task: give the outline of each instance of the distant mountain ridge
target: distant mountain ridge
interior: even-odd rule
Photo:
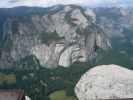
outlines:
[[[2,8],[0,10],[1,13],[0,18],[0,35],[1,39],[0,46],[0,61],[1,65],[0,67],[5,68],[9,68],[13,67],[18,68],[36,68],[41,66],[49,68],[54,68],[60,66],[69,67],[73,63],[77,61],[82,62],[87,62],[99,57],[98,56],[99,50],[108,51],[111,47],[110,39],[113,37],[122,37],[124,36],[123,32],[126,28],[126,30],[131,30],[133,25],[132,18],[133,13],[131,8],[124,8],[120,7],[120,8],[115,7],[111,8],[99,8],[85,9],[84,7],[73,5],[58,5],[47,8],[31,7]]]
[[[35,66],[37,67],[41,65],[42,66],[50,68],[57,67],[57,65],[68,67],[74,62],[77,61],[85,62],[93,59],[96,57],[98,48],[105,50],[109,49],[111,45],[110,45],[109,41],[105,38],[100,28],[95,22],[95,16],[91,10],[86,11],[83,7],[73,5],[65,6],[59,5],[61,6],[56,6],[44,9],[45,8],[31,8],[23,7],[8,9],[3,9],[8,11],[9,16],[5,15],[9,18],[3,23],[3,27],[1,27],[1,30],[3,30],[3,38],[1,42],[1,67],[6,67],[6,68],[14,66],[19,67],[24,67]],[[4,13],[3,12],[3,16],[0,17],[4,17]]]

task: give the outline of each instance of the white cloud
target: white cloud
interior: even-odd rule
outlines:
[[[82,4],[91,6],[100,4],[105,3],[115,3],[123,1],[121,0],[0,0],[0,5],[1,9],[3,6],[4,8],[7,7],[23,6],[38,6],[45,7],[54,5],[59,4]],[[12,1],[14,2],[11,2]]]
[[[78,4],[76,3],[81,4],[82,4],[86,2],[83,0],[20,0],[12,3],[13,2],[9,2],[12,0],[0,0],[0,7],[7,7],[22,6],[41,6],[45,7],[58,4]]]

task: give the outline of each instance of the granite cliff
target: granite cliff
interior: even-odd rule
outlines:
[[[82,7],[70,5],[64,6],[59,5],[54,7],[46,8],[41,8],[43,9],[38,11],[38,8],[26,8],[24,7],[8,9],[5,11],[15,11],[12,9],[16,9],[18,10],[17,14],[13,14],[9,16],[7,16],[7,18],[3,23],[2,31],[3,33],[1,41],[1,48],[0,67],[8,68],[16,66],[17,67],[30,67],[29,63],[34,64],[34,66],[38,66],[40,65],[49,68],[54,68],[58,66],[59,65],[60,66],[69,67],[72,63],[76,61],[85,62],[90,61],[96,57],[97,57],[97,50],[99,49],[108,50],[111,46],[110,41],[104,36],[104,32],[102,30],[96,23],[96,16],[93,11],[89,9],[90,10],[83,9]],[[26,11],[23,15],[19,14],[24,10],[22,9],[27,9],[27,13]]]
[[[122,67],[117,65],[103,65],[101,66],[97,66],[91,69],[84,74],[80,79],[75,88],[75,92],[78,98],[78,100],[88,100],[101,99],[99,100],[108,99],[120,99],[133,98],[133,81],[132,74],[133,76],[133,71]]]

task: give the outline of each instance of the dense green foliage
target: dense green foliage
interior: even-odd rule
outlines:
[[[77,28],[76,32],[80,35],[85,35],[86,37],[93,32],[91,30],[88,26],[88,28],[82,30],[82,29]]]
[[[83,74],[89,69],[95,66],[93,64],[89,64],[85,63],[75,62],[70,68],[66,68],[60,67],[57,68],[52,70],[44,68],[35,69],[27,70],[21,70],[11,69],[1,70],[2,73],[8,74],[13,73],[16,77],[16,83],[10,84],[5,84],[5,83],[0,85],[0,88],[3,89],[21,89],[25,90],[27,96],[28,95],[33,100],[46,100],[48,99],[48,95],[56,91],[65,90],[68,96],[72,96],[75,97],[74,90],[74,88],[76,84],[80,78],[82,74]]]
[[[15,20],[14,22],[13,20],[11,27],[12,33],[16,34],[17,33],[19,32],[19,24],[17,20]]]
[[[51,42],[60,40],[61,39],[58,35],[56,31],[50,33],[44,32],[43,31],[40,35],[40,37],[43,43],[48,44]]]
[[[9,52],[11,51],[12,47],[12,42],[11,38],[7,37],[9,38],[6,38],[3,45],[2,46],[4,51]]]
[[[115,64],[131,69],[133,69],[133,51],[132,53],[133,49],[132,43],[133,37],[133,31],[131,30],[124,30],[123,35],[124,33],[125,37],[117,38],[119,37],[113,38],[112,39],[112,49],[111,49],[107,51],[99,50],[98,53],[98,57],[96,62],[99,64]]]
[[[24,70],[24,69],[28,70],[29,69],[37,69],[41,66],[39,61],[36,57],[35,55],[30,55],[28,56],[27,56],[21,59],[20,61],[16,62],[15,67],[16,68],[20,68]]]

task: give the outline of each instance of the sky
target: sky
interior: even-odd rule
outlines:
[[[0,0],[0,8],[7,8],[19,6],[33,6],[42,7],[46,7],[55,5],[60,4],[75,4],[88,6],[92,7],[101,6],[106,6],[104,7],[108,6],[106,7],[115,6],[133,6],[133,0]]]

